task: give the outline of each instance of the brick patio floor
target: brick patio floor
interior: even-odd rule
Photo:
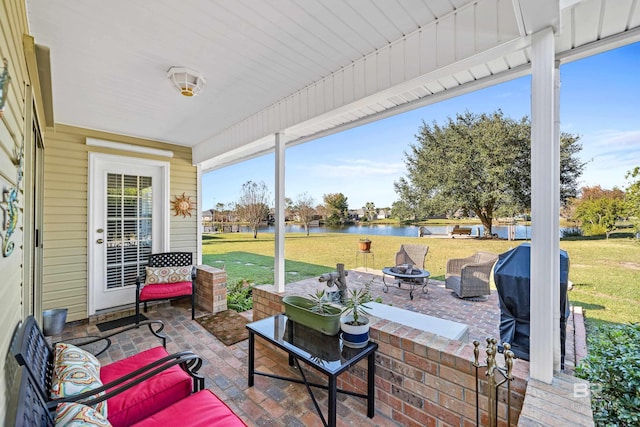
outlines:
[[[167,350],[171,353],[184,350],[192,350],[203,358],[204,363],[200,373],[205,376],[205,385],[227,403],[249,426],[322,426],[321,422],[303,385],[260,376],[255,377],[255,387],[247,387],[247,340],[230,346],[225,346],[196,322],[191,320],[188,307],[165,305],[149,312],[148,318],[163,320],[168,337]],[[464,323],[470,325],[470,340],[477,339],[483,340],[487,336],[499,337],[499,312],[496,291],[485,302],[468,302],[454,298],[441,282],[430,281],[427,295],[417,291],[412,302],[406,290],[391,288],[388,293],[382,292],[382,279],[370,270],[366,272],[351,271],[348,280],[374,280],[374,296],[380,295],[386,303],[412,310]],[[338,426],[401,426],[378,411],[373,419],[366,418],[365,400],[338,394]],[[158,340],[142,328],[118,336],[109,351],[100,357],[102,363],[108,363],[139,352],[159,344]],[[256,369],[281,375],[299,377],[296,369],[289,367],[284,353],[278,352],[256,339]],[[83,322],[72,322],[67,325],[61,339],[67,339],[90,335],[100,335],[97,326]],[[286,286],[305,290],[309,285],[317,286],[317,279],[308,279]],[[571,343],[567,342],[567,357],[570,361],[573,354],[573,324],[569,321],[567,337],[571,337]],[[326,392],[318,390],[316,395],[326,415]],[[315,381],[323,381],[312,372],[305,370]],[[197,310],[196,316],[206,314]],[[251,317],[251,312],[246,312],[245,316]]]

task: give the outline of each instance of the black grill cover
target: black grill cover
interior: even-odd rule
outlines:
[[[530,314],[530,243],[524,243],[519,246],[500,255],[494,269],[494,278],[499,297],[499,301],[501,313],[500,334],[502,343],[511,343],[511,348],[518,358],[529,360]],[[566,251],[560,249],[560,311],[561,357],[562,367],[564,367],[566,328],[566,322],[569,315],[569,305],[567,293],[568,282],[569,259]]]

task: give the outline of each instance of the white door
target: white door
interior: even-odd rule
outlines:
[[[90,153],[89,238],[89,315],[95,314],[97,310],[110,308],[135,302],[136,277],[143,271],[150,253],[164,251],[167,245],[168,217],[168,163],[94,153]]]

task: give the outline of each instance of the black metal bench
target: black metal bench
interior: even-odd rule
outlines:
[[[178,425],[186,427],[197,425],[222,425],[230,427],[244,427],[248,426],[238,416],[211,391],[207,389],[191,395],[168,407],[164,408],[147,420],[142,420],[141,424],[154,426],[171,426]],[[56,413],[50,410],[38,390],[39,386],[34,380],[24,365],[17,369],[15,378],[16,384],[19,384],[19,390],[11,395],[11,400],[14,404],[9,406],[6,418],[7,425],[12,425],[16,427],[55,427]]]
[[[25,366],[23,366],[18,369],[16,380],[20,382],[19,391],[17,396],[16,411],[15,416],[9,415],[6,420],[8,422],[15,420],[14,427],[52,427],[55,425],[53,415],[47,407],[42,397],[38,386],[28,372]]]
[[[59,399],[51,399],[49,394],[52,382],[54,352],[52,347],[48,344],[40,328],[37,324],[33,315],[24,320],[15,333],[11,346],[11,351],[19,365],[23,366],[31,381],[27,386],[30,391],[34,386],[48,411],[54,411],[58,403],[65,402],[79,402],[90,406],[122,393],[162,372],[166,371],[177,365],[193,379],[193,393],[204,388],[204,377],[198,374],[202,361],[200,357],[189,351],[185,351],[169,355],[146,365],[101,387],[81,394]],[[166,347],[166,337],[162,332],[164,325],[160,320],[149,320],[113,332],[99,337],[89,337],[84,341],[72,343],[78,347],[82,347],[104,341],[106,346],[95,354],[100,354],[109,348],[112,336],[143,326],[148,326],[150,332],[161,340],[163,347]],[[96,396],[104,391],[104,395]]]

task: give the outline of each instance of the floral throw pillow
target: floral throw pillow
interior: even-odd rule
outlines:
[[[145,284],[163,284],[185,282],[191,282],[192,266],[182,266],[180,267],[146,267],[146,277]]]
[[[97,358],[92,354],[71,344],[63,343],[56,343],[54,351],[54,370],[59,372],[67,367],[72,365],[77,366],[85,366],[88,368],[93,368],[95,372],[95,376],[99,377],[99,374],[101,365]]]
[[[57,427],[112,427],[111,423],[99,412],[93,408],[79,403],[71,402],[64,402],[57,406],[55,421]]]
[[[57,399],[76,395],[102,387],[103,383],[100,380],[99,376],[96,375],[94,367],[89,365],[72,365],[61,368],[54,367],[50,396],[53,399]],[[100,413],[105,419],[107,416],[107,402],[103,400],[92,407]],[[104,395],[104,392],[100,392],[97,396]]]

